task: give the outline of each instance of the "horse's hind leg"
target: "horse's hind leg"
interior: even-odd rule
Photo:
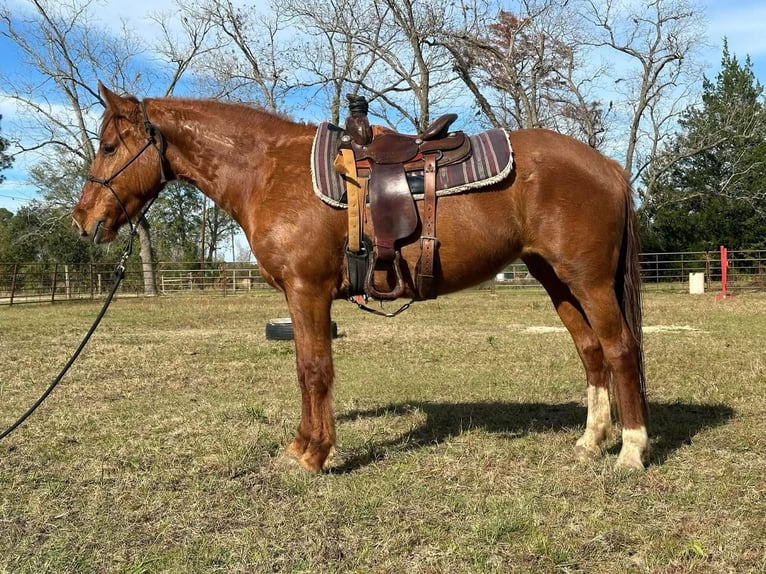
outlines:
[[[601,454],[601,446],[608,436],[611,426],[611,413],[608,387],[610,374],[608,365],[605,360],[601,344],[588,323],[582,308],[567,286],[561,281],[547,262],[540,257],[526,257],[525,262],[531,274],[540,281],[548,293],[559,316],[572,338],[585,370],[587,383],[587,416],[585,432],[577,441],[575,447],[576,455],[582,460],[591,459]]]
[[[301,466],[312,473],[320,472],[332,453],[335,443],[334,416],[332,406],[332,386],[334,375],[331,346],[332,342],[330,313],[331,301],[315,294],[303,295],[289,292],[287,297],[293,324],[298,382],[301,389],[301,418],[296,436],[286,450],[286,454],[297,459]]]
[[[593,330],[601,344],[605,361],[609,365],[619,418],[622,426],[622,446],[616,465],[618,467],[644,469],[643,461],[648,447],[648,437],[645,424],[646,406],[642,388],[639,345],[627,325],[611,282],[604,281],[595,286],[591,285],[586,289],[578,289],[574,284],[571,288],[581,305]]]

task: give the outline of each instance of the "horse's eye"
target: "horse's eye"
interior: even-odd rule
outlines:
[[[102,144],[101,146],[101,150],[102,154],[108,156],[114,154],[116,150],[116,145],[110,144]]]

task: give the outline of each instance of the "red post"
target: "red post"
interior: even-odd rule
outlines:
[[[728,265],[728,252],[726,246],[720,246],[721,275],[722,290],[720,294],[716,296],[716,300],[720,300],[734,297],[727,294]]]

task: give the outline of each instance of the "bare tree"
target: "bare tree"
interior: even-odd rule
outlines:
[[[2,79],[7,97],[16,101],[19,106],[33,113],[25,116],[36,118],[19,127],[28,134],[32,133],[35,137],[16,138],[15,143],[24,152],[39,150],[49,146],[62,147],[86,163],[90,163],[96,154],[93,144],[93,118],[97,113],[99,98],[93,78],[101,77],[113,85],[121,87],[135,83],[136,75],[130,68],[130,59],[139,52],[136,42],[127,34],[119,41],[84,25],[83,17],[93,0],[68,0],[64,3],[45,0],[30,0],[25,11],[13,11],[5,4],[0,7],[0,21],[3,25],[2,34],[15,43],[23,54],[26,73],[22,75],[3,74]]]
[[[704,28],[701,13],[689,0],[651,0],[647,2],[616,0],[585,0],[582,12],[583,21],[593,27],[593,36],[587,42],[597,50],[604,49],[610,51],[616,62],[613,79],[616,101],[624,113],[625,131],[624,168],[633,175],[634,182],[647,169],[662,142],[673,132],[678,116],[688,104],[690,86],[698,83],[702,71],[694,63],[695,50],[704,44]]]
[[[451,106],[457,96],[453,91],[459,84],[448,52],[438,39],[457,17],[460,7],[450,0],[309,0],[274,0],[272,4],[279,4],[291,18],[291,23],[312,38],[313,42],[297,46],[294,68],[299,71],[300,86],[316,89],[326,88],[332,120],[339,121],[343,92],[362,93],[371,101],[371,111],[390,125],[407,130],[422,130],[432,118],[433,110]]]
[[[372,0],[372,12],[381,24],[379,34],[359,34],[359,42],[378,56],[378,66],[370,76],[373,81],[362,83],[362,88],[367,91],[378,104],[376,111],[394,125],[403,119],[419,131],[424,129],[432,118],[432,109],[444,108],[457,79],[449,53],[438,40],[443,30],[449,27],[459,9],[454,2],[446,0]]]
[[[205,58],[197,60],[194,67],[196,75],[206,78],[209,87],[208,91],[212,97],[255,103],[270,111],[285,111],[288,94],[293,90],[292,72],[288,64],[292,34],[286,27],[285,17],[278,3],[274,3],[267,9],[237,6],[230,0],[199,0],[192,2],[178,2],[178,8],[184,22],[194,23],[193,28],[210,29],[213,44],[206,49]]]
[[[291,55],[290,65],[297,75],[297,88],[309,90],[315,95],[323,95],[319,107],[329,110],[329,121],[340,124],[344,103],[344,94],[349,93],[356,95],[363,84],[369,83],[378,58],[370,46],[378,44],[383,22],[376,18],[371,5],[354,0],[277,0],[291,23],[306,39]],[[362,28],[371,41],[360,42],[357,36]],[[312,97],[305,100],[312,103],[317,100]]]
[[[96,25],[92,8],[95,0],[29,0],[23,10],[11,10],[7,3],[0,6],[1,33],[17,45],[24,57],[25,74],[0,75],[7,96],[14,100],[23,111],[15,128],[15,144],[25,153],[38,152],[48,169],[55,165],[65,166],[78,176],[70,186],[40,187],[46,199],[68,209],[74,205],[86,173],[96,154],[94,142],[101,106],[96,84],[99,78],[119,90],[135,93],[153,72],[144,67],[140,69],[136,61],[147,49],[125,25],[119,35],[102,30]],[[152,260],[151,241],[148,226],[142,219],[138,231],[146,294],[156,294]],[[199,50],[199,45],[189,45],[184,56],[178,51],[172,60],[177,66],[168,84],[170,92]],[[56,150],[57,161],[47,161],[45,152],[50,149]]]
[[[164,93],[167,97],[173,94],[182,78],[186,77],[194,64],[202,58],[215,53],[220,46],[210,39],[214,36],[214,26],[211,20],[200,18],[191,19],[187,17],[178,18],[176,13],[156,13],[152,17],[159,27],[162,34],[154,49],[163,62],[167,63],[169,72],[162,82],[165,86]]]
[[[518,0],[516,13],[500,11],[492,24],[485,19],[466,19],[463,29],[450,30],[445,39],[461,78],[475,98],[478,107],[491,124],[514,128],[542,126],[570,134],[623,159],[625,167],[636,180],[654,166],[683,109],[690,103],[702,73],[695,61],[696,49],[704,43],[701,13],[687,0],[652,0],[647,3],[634,0]]]
[[[582,138],[594,147],[600,147],[604,136],[605,125],[601,101],[591,96],[595,80],[603,74],[603,70],[592,65],[586,67],[576,14],[572,5],[551,0],[519,0],[517,14],[502,10],[492,17],[485,10],[483,18],[465,19],[463,27],[450,30],[443,39],[454,59],[454,65],[464,83],[474,96],[478,107],[491,125],[512,128],[545,127]],[[481,14],[477,8],[469,12],[471,16]]]

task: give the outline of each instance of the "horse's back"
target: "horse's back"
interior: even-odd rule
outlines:
[[[603,201],[613,197],[616,202],[622,203],[629,186],[626,174],[619,164],[588,145],[576,139],[546,129],[529,129],[511,132],[510,137],[514,151],[514,158],[517,182],[534,184],[534,190],[539,194],[536,198],[541,200],[554,199],[561,201],[574,201],[588,203],[588,197],[596,200]]]

